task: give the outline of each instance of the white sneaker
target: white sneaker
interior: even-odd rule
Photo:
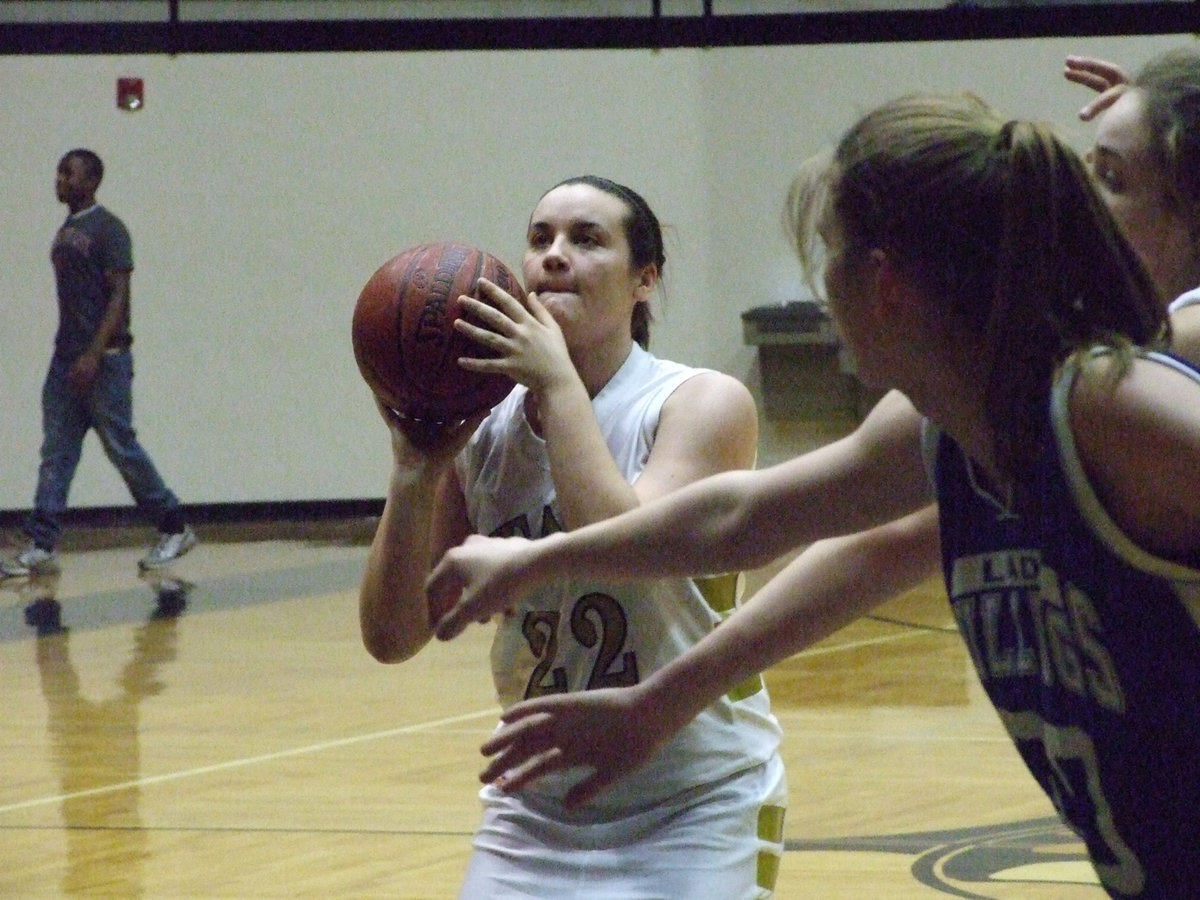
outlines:
[[[198,542],[198,538],[191,528],[186,528],[181,532],[170,534],[161,534],[157,543],[139,562],[139,568],[143,571],[160,568],[167,565],[190,551]]]
[[[0,576],[9,577],[57,574],[60,570],[57,551],[52,550],[46,550],[31,542],[26,548],[12,557],[0,561]]]

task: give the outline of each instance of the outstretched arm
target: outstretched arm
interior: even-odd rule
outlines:
[[[940,557],[936,507],[929,506],[909,516],[860,534],[821,541],[811,546],[769,582],[748,603],[692,649],[635,687],[550,696],[520,703],[503,713],[504,726],[481,747],[484,754],[495,756],[479,777],[513,790],[541,776],[566,767],[587,766],[595,771],[566,795],[568,805],[585,802],[650,759],[661,746],[717,697],[772,665],[826,637],[894,595],[913,586],[936,571]]]
[[[512,539],[505,545],[476,539],[449,552],[436,566],[427,585],[432,606],[451,611],[436,625],[438,638],[451,639],[473,621],[485,619],[507,607],[514,596],[565,573],[582,578],[623,579],[703,575],[756,568],[803,544],[828,536],[851,533],[888,521],[929,504],[931,497],[920,449],[920,416],[905,397],[893,391],[881,401],[852,435],[791,461],[765,470],[727,472],[700,480],[610,520],[531,543]]]

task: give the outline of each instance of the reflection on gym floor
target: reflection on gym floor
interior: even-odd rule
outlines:
[[[61,576],[0,581],[0,657],[6,713],[0,725],[0,840],[5,848],[0,897],[256,898],[455,898],[478,817],[478,747],[497,720],[488,667],[489,630],[478,626],[451,644],[433,644],[412,661],[392,668],[371,661],[358,639],[357,588],[374,522],[272,523],[208,530],[196,551],[155,577],[138,577],[139,536],[98,529],[63,551]],[[930,583],[766,674],[784,731],[791,797],[778,898],[963,897],[1021,900],[1099,900],[1102,895],[1075,839],[1064,831],[1017,757],[977,683],[939,586]],[[748,577],[752,591],[772,569]]]

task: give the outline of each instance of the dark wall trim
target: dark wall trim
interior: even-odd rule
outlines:
[[[381,514],[385,502],[381,497],[337,500],[277,501],[201,504],[188,504],[185,510],[189,523],[198,525],[240,523],[268,521],[311,521],[376,517]],[[150,527],[136,506],[127,506],[74,508],[67,511],[62,520],[65,527]],[[0,529],[18,529],[29,510],[0,510]]]
[[[1186,3],[1166,2],[1025,6],[1014,8],[950,7],[945,9],[779,15],[531,19],[273,21],[64,23],[58,24],[0,23],[0,55],[104,54],[169,54],[296,52],[498,50],[603,49],[742,46],[1186,33],[1200,32],[1200,0]]]

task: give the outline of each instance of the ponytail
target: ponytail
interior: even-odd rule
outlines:
[[[975,96],[907,96],[874,110],[852,127],[818,175],[805,170],[789,195],[788,220],[801,260],[811,274],[816,223],[829,210],[835,217],[848,247],[885,249],[913,282],[965,330],[977,335],[987,357],[983,359],[985,415],[995,436],[996,465],[1005,476],[1019,482],[1047,440],[1042,409],[1053,371],[1074,352],[1102,342],[1122,349],[1128,360],[1132,344],[1153,344],[1167,336],[1166,316],[1149,275],[1123,238],[1079,157],[1046,126],[1024,121],[1005,122]]]

